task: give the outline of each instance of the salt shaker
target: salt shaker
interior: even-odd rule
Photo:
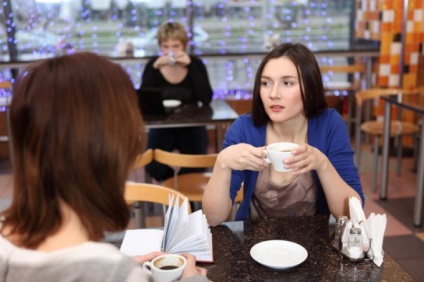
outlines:
[[[343,246],[342,245],[342,237],[344,229],[344,225],[348,218],[347,216],[339,216],[337,219],[335,229],[333,245],[337,250],[341,251]]]
[[[353,259],[360,259],[364,257],[363,246],[362,238],[361,229],[357,227],[354,227],[350,229],[350,231],[348,241],[348,256]]]

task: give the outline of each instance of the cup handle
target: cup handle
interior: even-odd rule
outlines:
[[[263,152],[267,155],[265,156],[267,157],[263,158],[266,162],[271,163],[270,159],[269,158],[266,150],[263,150]]]
[[[150,275],[152,275],[151,264],[151,263],[152,262],[148,261],[144,263],[143,266],[143,270]]]

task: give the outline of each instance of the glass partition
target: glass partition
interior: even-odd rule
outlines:
[[[282,42],[295,41],[303,42],[313,50],[345,50],[350,48],[354,0],[344,1],[334,0],[182,0],[3,0],[3,8],[0,12],[0,61],[24,61],[53,56],[70,52],[91,51],[111,57],[133,56],[140,57],[155,55],[158,51],[156,39],[156,28],[167,19],[179,20],[186,25],[191,34],[190,53],[201,54],[264,53],[274,45]]]

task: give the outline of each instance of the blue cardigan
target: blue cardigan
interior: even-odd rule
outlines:
[[[333,109],[327,109],[322,113],[315,117],[308,120],[308,127],[307,134],[308,144],[316,148],[326,155],[343,180],[358,193],[364,204],[364,197],[357,169],[353,161],[353,152],[345,123],[338,112]],[[266,125],[259,127],[254,126],[251,114],[241,116],[231,125],[226,134],[223,143],[223,148],[236,144],[243,143],[250,144],[255,147],[260,147],[265,146],[266,130]],[[231,179],[230,190],[230,196],[233,202],[238,191],[244,181],[244,196],[236,215],[235,220],[244,220],[248,217],[250,204],[258,176],[258,171],[241,170],[233,170]],[[329,214],[329,210],[326,198],[322,187],[316,172],[312,171],[313,180],[317,189],[318,214]]]

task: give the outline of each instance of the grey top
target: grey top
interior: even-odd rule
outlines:
[[[48,281],[57,281],[66,282],[77,281],[81,282],[88,281],[100,281],[105,282],[120,281],[149,281],[149,277],[133,259],[124,255],[114,246],[108,243],[88,242],[79,245],[50,252],[43,252],[21,248],[16,246],[2,236],[0,236],[0,281],[8,282],[23,281],[41,282]],[[194,276],[189,279],[184,279],[181,281],[207,281],[206,276]]]

